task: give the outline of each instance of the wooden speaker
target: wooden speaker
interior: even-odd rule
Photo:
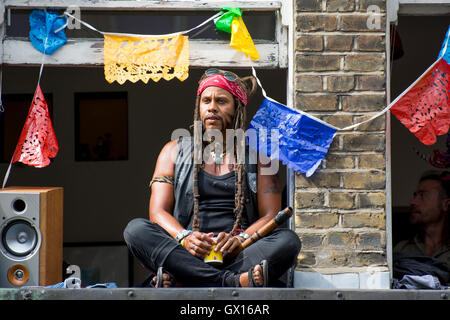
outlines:
[[[52,285],[63,281],[63,188],[57,187],[7,187],[0,190],[0,287],[41,286]]]

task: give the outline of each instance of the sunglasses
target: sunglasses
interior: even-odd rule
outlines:
[[[237,80],[237,77],[229,72],[225,71],[226,72],[222,72],[218,69],[212,68],[213,69],[208,69],[205,71],[205,75],[209,77],[213,75],[219,74],[223,76],[229,81],[233,81],[233,82]]]

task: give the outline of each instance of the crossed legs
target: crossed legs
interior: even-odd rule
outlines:
[[[244,250],[231,260],[225,262],[223,266],[219,268],[214,267],[193,256],[189,253],[159,225],[142,218],[138,218],[131,221],[127,226],[124,232],[124,238],[133,255],[148,269],[154,272],[161,266],[171,274],[179,282],[188,287],[222,287],[244,285],[248,284],[248,277],[244,274],[263,260],[268,260],[268,270],[269,286],[277,281],[296,261],[301,245],[299,238],[294,232],[288,229],[277,229]],[[236,280],[236,275],[241,275],[238,284]],[[255,273],[260,270],[257,266]]]

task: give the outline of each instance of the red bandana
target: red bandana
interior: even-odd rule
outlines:
[[[228,91],[235,96],[242,102],[245,107],[248,101],[248,98],[244,90],[235,82],[227,80],[223,75],[217,74],[207,78],[201,82],[198,88],[197,93],[198,97],[207,87],[214,86],[219,87],[224,89]]]

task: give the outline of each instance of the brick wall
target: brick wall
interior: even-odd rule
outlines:
[[[295,178],[295,197],[296,231],[304,244],[296,270],[326,273],[345,273],[376,266],[386,270],[387,265],[386,248],[385,212],[386,194],[385,152],[386,146],[385,117],[381,116],[352,130],[338,132],[321,167],[309,179],[299,173]],[[295,7],[295,107],[340,128],[362,121],[386,106],[385,78],[386,64],[385,0],[295,0]],[[380,10],[378,16],[372,15],[372,8]]]

